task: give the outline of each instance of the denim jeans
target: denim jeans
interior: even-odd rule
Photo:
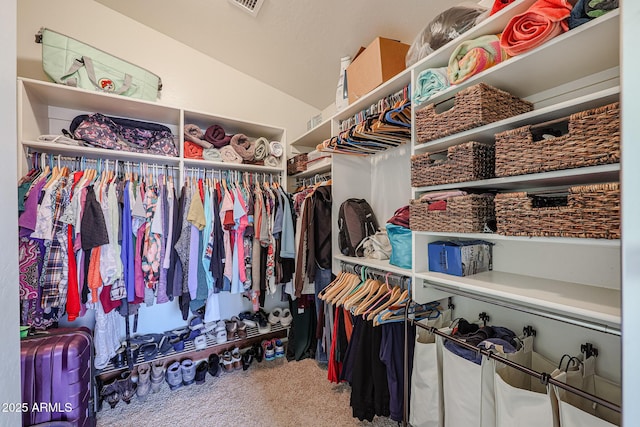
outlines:
[[[332,280],[332,273],[331,268],[323,269],[318,266],[315,275],[315,293],[316,295],[315,300],[316,312],[319,319],[323,302],[317,298],[318,293],[328,285]],[[316,361],[323,363],[328,363],[328,357],[326,352],[322,347],[322,339],[320,339],[317,344]]]

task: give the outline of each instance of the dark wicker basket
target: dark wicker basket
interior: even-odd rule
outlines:
[[[288,175],[292,175],[301,172],[306,171],[307,167],[307,160],[308,156],[306,152],[301,154],[298,154],[291,158],[287,160],[287,171]]]
[[[410,230],[417,231],[448,232],[463,233],[472,233],[483,232],[486,223],[495,218],[495,213],[493,199],[493,195],[487,194],[472,194],[468,195],[452,197],[447,200],[447,205],[446,210],[440,211],[428,211],[428,203],[417,200],[412,200],[410,204]]]
[[[511,117],[533,110],[532,104],[506,92],[483,83],[479,83],[455,93],[454,107],[442,113],[437,113],[435,105],[430,104],[416,112],[416,138],[419,143],[423,143]]]
[[[524,192],[498,194],[495,198],[495,204],[498,234],[517,236],[545,236],[616,239],[620,238],[620,192],[618,183],[602,184],[570,187],[566,206],[534,207],[534,201],[533,197]]]
[[[435,160],[434,152],[411,156],[411,184],[415,187],[428,186],[494,178],[494,147],[472,141],[447,148],[446,160]]]
[[[495,150],[496,154],[495,168],[496,176],[501,177],[615,163],[620,162],[620,115],[619,102],[577,113],[568,117],[532,126],[526,126],[496,134]],[[562,132],[569,131],[563,135],[543,140],[539,135],[563,128]]]

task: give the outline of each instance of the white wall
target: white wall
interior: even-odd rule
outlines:
[[[0,100],[0,126],[4,140],[0,147],[0,158],[5,160],[0,168],[0,180],[4,185],[0,185],[0,199],[7,206],[11,208],[0,211],[0,240],[2,244],[0,251],[0,300],[2,304],[0,311],[0,342],[0,361],[0,405],[7,403],[21,403],[20,383],[19,334],[17,238],[17,193],[15,184],[17,147],[15,143],[16,137],[16,43],[15,32],[16,0],[4,1],[0,18],[0,27],[3,31],[0,41],[0,92],[2,96]],[[0,426],[16,426],[21,424],[21,416],[20,412],[6,413],[0,408]]]
[[[41,67],[41,45],[34,43],[34,34],[42,27],[46,27],[87,43],[149,70],[160,76],[164,85],[160,103],[202,112],[218,114],[287,128],[287,138],[291,140],[306,131],[306,123],[314,115],[319,114],[319,110],[307,104],[232,68],[92,0],[21,0],[18,4],[18,31],[17,35],[18,59],[18,76],[48,80]],[[198,31],[185,22],[175,22],[187,31]],[[233,43],[233,40],[212,40],[211,43]]]

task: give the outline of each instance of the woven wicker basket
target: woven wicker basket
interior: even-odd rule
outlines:
[[[435,153],[428,153],[411,156],[411,184],[415,187],[488,179],[494,177],[494,147],[472,141],[447,148],[447,159],[443,161],[433,159]]]
[[[495,204],[498,233],[504,235],[597,238],[616,239],[620,238],[620,192],[618,183],[570,187],[566,206],[544,207],[533,207],[533,200],[527,193],[523,192],[498,194],[495,198]]]
[[[417,200],[412,200],[410,204],[410,228],[414,231],[422,231],[468,233],[483,232],[486,222],[495,218],[495,213],[493,199],[493,195],[485,194],[472,194],[468,195],[452,197],[447,200],[447,205],[446,210],[440,211],[428,211],[428,203]]]
[[[560,119],[532,126],[526,126],[496,134],[496,176],[500,177],[614,163],[620,162],[620,112],[618,102],[573,114],[567,118]],[[558,137],[536,141],[534,134],[544,133],[546,129],[566,125],[568,120],[568,133]]]
[[[416,112],[416,137],[419,144],[501,120],[533,110],[532,104],[506,92],[483,83],[480,83],[455,93],[454,107],[442,113],[437,113],[435,105],[430,104]]]
[[[307,153],[302,153],[295,156],[287,160],[287,171],[288,175],[292,175],[301,172],[306,171],[307,167],[307,157],[308,159]]]

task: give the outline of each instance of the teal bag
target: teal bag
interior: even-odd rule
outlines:
[[[79,88],[115,94],[152,101],[156,101],[162,86],[160,77],[138,66],[123,60],[101,50],[69,37],[51,30],[44,28],[36,36],[36,42],[42,43],[42,60],[44,72],[57,83]]]
[[[387,233],[392,249],[390,260],[390,264],[401,268],[410,269],[412,268],[412,233],[410,229],[390,223],[386,224]]]

